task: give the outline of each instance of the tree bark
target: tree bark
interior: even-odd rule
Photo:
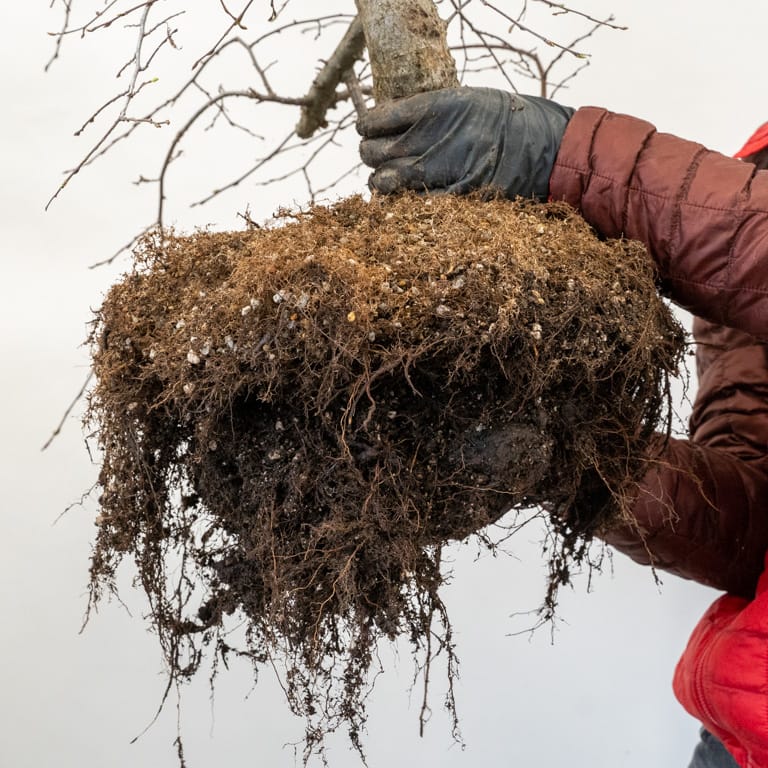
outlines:
[[[374,83],[374,95],[377,102],[387,101],[420,93],[458,85],[455,62],[448,49],[445,22],[440,18],[432,0],[356,0],[367,44]]]
[[[307,104],[302,108],[300,120],[296,127],[296,133],[299,138],[305,139],[311,137],[317,129],[327,125],[325,117],[327,112],[336,101],[336,88],[344,80],[344,76],[362,56],[365,43],[362,26],[358,15],[353,21],[334,52],[315,79],[306,97]]]

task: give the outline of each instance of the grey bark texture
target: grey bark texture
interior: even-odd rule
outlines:
[[[374,95],[377,103],[425,92],[458,85],[455,62],[448,49],[445,22],[440,18],[432,0],[356,0],[359,15],[362,22],[374,80]]]

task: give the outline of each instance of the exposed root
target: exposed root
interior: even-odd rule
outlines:
[[[507,511],[540,505],[551,520],[550,583],[543,614],[554,611],[557,586],[568,582],[571,565],[586,558],[589,540],[600,526],[625,513],[657,429],[667,424],[668,377],[680,364],[684,334],[657,294],[650,258],[636,242],[601,242],[573,211],[561,205],[543,206],[463,198],[408,196],[352,200],[284,216],[272,229],[179,237],[155,233],[142,240],[133,271],[111,290],[98,314],[91,339],[97,380],[88,411],[103,452],[101,511],[91,569],[93,600],[112,585],[117,565],[126,554],[134,559],[173,679],[193,676],[206,648],[228,655],[223,626],[233,614],[247,622],[247,654],[257,668],[278,658],[288,666],[284,686],[293,711],[307,718],[306,756],[321,748],[325,734],[343,725],[360,752],[370,672],[379,639],[407,636],[423,666],[440,650],[448,655],[449,678],[456,670],[450,623],[440,596],[442,546],[480,531]]]

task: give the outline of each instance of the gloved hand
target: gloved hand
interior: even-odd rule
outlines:
[[[517,196],[546,200],[549,192],[549,179],[565,128],[574,110],[539,97],[520,96],[493,89],[460,87],[425,93],[383,104],[373,109],[358,121],[358,131],[363,137],[359,150],[363,162],[375,169],[368,180],[371,188],[386,194],[405,189],[420,191],[439,191],[460,194],[486,188],[499,192],[510,198]]]

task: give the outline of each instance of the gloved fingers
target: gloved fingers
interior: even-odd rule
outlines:
[[[423,191],[427,188],[424,165],[419,158],[407,157],[388,161],[379,167],[374,173],[370,175],[368,184],[370,188],[383,194],[391,194],[398,191],[408,190]]]
[[[423,93],[378,105],[359,118],[356,125],[359,134],[367,138],[375,138],[400,134],[405,131],[425,115],[433,106],[441,91]]]
[[[408,151],[404,144],[399,136],[390,136],[371,139],[363,139],[360,144],[359,150],[362,161],[368,166],[372,168],[377,168],[381,165],[391,160],[404,157],[410,155],[417,154]]]

